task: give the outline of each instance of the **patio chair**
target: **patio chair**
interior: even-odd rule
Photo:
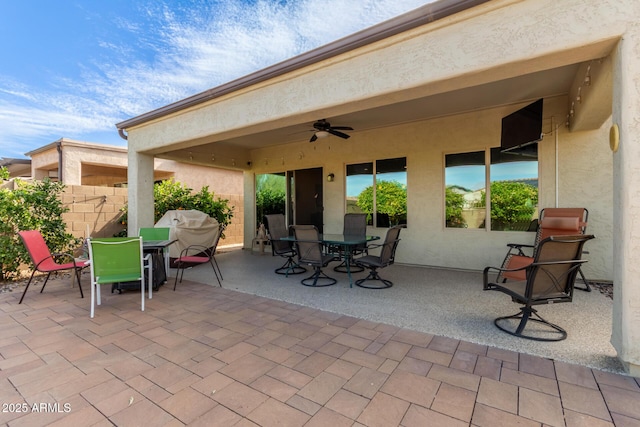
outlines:
[[[142,237],[122,237],[118,238],[91,238],[87,239],[89,251],[89,259],[91,275],[91,300],[90,317],[94,318],[95,305],[101,305],[101,294],[100,285],[128,282],[139,282],[141,294],[141,311],[145,310],[145,289],[148,289],[150,300],[152,296],[153,270],[151,254],[143,255]],[[147,278],[144,272],[147,268]]]
[[[170,239],[170,227],[141,227],[138,234],[144,240],[149,240],[147,241],[157,240],[161,241]],[[167,275],[169,271],[170,265],[169,246],[163,248],[163,253],[165,265],[165,271]]]
[[[524,272],[526,280],[514,282],[501,282],[497,280],[490,283],[489,276],[491,271],[497,272],[496,279],[506,272],[504,268],[486,267],[483,273],[483,289],[500,291],[510,296],[513,301],[523,305],[519,313],[509,316],[499,317],[494,320],[494,324],[501,330],[515,336],[538,341],[559,341],[565,339],[567,334],[563,328],[542,318],[532,306],[544,304],[554,304],[572,301],[574,285],[579,268],[587,260],[581,260],[583,244],[595,236],[582,234],[570,236],[552,236],[540,241],[533,262],[514,270]],[[536,322],[542,328],[535,328],[525,331],[528,321]]]
[[[310,276],[300,281],[304,286],[321,287],[330,286],[336,284],[337,280],[326,275],[321,269],[329,264],[328,263],[337,259],[335,255],[323,253],[323,245],[319,235],[318,229],[314,226],[310,227],[305,225],[300,226],[296,225],[291,227],[294,231],[296,248],[298,256],[298,263],[308,265],[314,267],[314,273]]]
[[[78,282],[81,298],[83,298],[83,293],[81,285],[80,276],[81,270],[88,265],[86,260],[76,260],[72,254],[66,253],[51,253],[40,231],[36,230],[30,230],[26,231],[19,231],[18,233],[28,253],[33,264],[33,270],[28,282],[18,303],[21,304],[36,272],[48,273],[46,277],[40,292],[42,293],[52,273],[67,270],[73,270],[72,281],[72,288],[73,286],[74,275]],[[64,263],[59,263],[60,259],[68,261]]]
[[[536,234],[534,244],[520,244],[510,243],[506,246],[510,247],[501,267],[507,270],[515,270],[513,271],[506,271],[501,277],[502,280],[525,280],[524,271],[517,269],[525,266],[533,260],[539,242],[551,236],[562,235],[571,235],[584,234],[586,230],[588,215],[588,210],[584,208],[547,208],[541,210],[539,218],[537,222]],[[584,288],[576,287],[576,289],[591,291],[590,286],[581,269],[577,269],[585,286]],[[589,253],[585,251],[582,253]]]
[[[344,215],[343,234],[346,235],[360,236],[364,237],[366,235],[367,219],[367,214],[363,213],[348,213]],[[367,247],[365,243],[361,245],[353,246],[349,255],[346,259],[348,259],[350,263],[349,268],[352,273],[364,271],[364,267],[355,263],[352,256],[361,254],[365,252]],[[342,246],[338,246],[335,248],[330,248],[330,251],[337,251],[339,255],[343,260],[338,266],[334,267],[334,271],[345,273],[347,272],[347,267],[345,258],[343,252],[344,250]]]
[[[174,290],[175,292],[179,277],[180,284],[182,281],[185,269],[193,266],[208,263],[212,266],[214,274],[220,287],[222,287],[221,282],[223,279],[221,271],[216,259],[215,258],[215,253],[221,236],[224,231],[225,227],[220,225],[218,232],[210,247],[194,244],[183,249],[180,253],[179,257],[175,259],[175,265],[177,269],[174,285]]]
[[[380,244],[370,244],[367,248],[367,255],[356,259],[355,262],[363,267],[368,268],[370,271],[368,276],[355,282],[357,286],[370,289],[383,289],[392,287],[393,283],[389,280],[381,278],[377,270],[380,268],[384,268],[394,263],[395,253],[400,240],[399,236],[402,226],[395,226],[388,229],[384,242]],[[368,254],[368,250],[380,248],[380,254],[376,256]],[[379,282],[378,285],[370,282]]]
[[[295,262],[294,258],[297,254],[293,242],[279,240],[289,235],[285,221],[285,216],[282,214],[270,214],[264,216],[264,220],[269,233],[269,239],[272,250],[272,255],[286,258],[285,264],[275,270],[275,273],[288,276],[290,274],[294,275],[306,272],[306,269]]]

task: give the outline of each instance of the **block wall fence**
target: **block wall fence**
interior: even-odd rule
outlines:
[[[63,205],[70,210],[62,215],[63,219],[67,225],[68,232],[77,237],[86,237],[87,229],[92,237],[110,237],[123,230],[124,226],[120,223],[120,219],[122,214],[121,209],[127,204],[128,196],[126,188],[78,185],[72,185],[66,187],[61,196]],[[229,200],[229,205],[233,207],[234,215],[231,222],[225,231],[225,239],[220,242],[218,246],[241,245],[243,241],[244,204],[242,195],[228,195],[215,193],[216,198]]]

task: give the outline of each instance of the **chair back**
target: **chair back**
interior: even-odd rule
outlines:
[[[296,241],[299,263],[316,264],[322,264],[322,246],[317,227],[301,226],[294,225],[293,228]]]
[[[139,229],[139,236],[143,238],[143,240],[151,241],[156,240],[170,240],[170,227],[144,227]]]
[[[557,302],[567,302],[572,300],[573,288],[580,265],[585,261],[581,259],[584,243],[595,237],[591,235],[582,235],[551,236],[540,242],[531,267],[527,271],[527,286],[524,294],[528,299],[546,302],[553,300]]]
[[[277,255],[291,251],[292,242],[279,240],[290,235],[286,226],[284,214],[270,214],[264,216],[265,224],[269,233],[273,253]]]
[[[551,236],[585,234],[588,217],[588,210],[584,208],[546,208],[541,211],[540,215],[538,228],[534,245]]]
[[[400,240],[399,237],[401,226],[395,226],[388,229],[383,246],[380,253],[380,263],[385,266],[388,265],[393,264],[395,256],[396,249],[398,244]]]
[[[106,283],[123,282],[141,280],[143,273],[143,249],[141,237],[123,237],[121,238],[89,238],[88,240],[92,281],[99,283]]]
[[[55,262],[52,257],[49,249],[40,231],[36,230],[27,230],[25,231],[19,231],[18,233],[22,240],[33,263],[36,268],[41,268],[46,269],[48,265],[55,265]]]
[[[343,234],[345,235],[366,236],[367,218],[367,214],[363,213],[347,213],[344,217]]]

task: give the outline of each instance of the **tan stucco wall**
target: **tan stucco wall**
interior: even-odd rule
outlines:
[[[341,233],[343,216],[345,212],[345,185],[346,165],[396,157],[407,157],[407,183],[408,229],[401,233],[402,242],[398,248],[396,260],[403,263],[474,269],[481,269],[488,265],[500,265],[508,242],[532,243],[533,234],[522,232],[498,232],[481,229],[448,229],[444,227],[444,154],[479,150],[499,146],[501,118],[512,111],[514,106],[454,116],[365,132],[352,132],[349,141],[332,137],[320,140],[311,146],[308,142],[253,151],[253,173],[258,174],[323,166],[324,174],[335,173],[335,182],[324,182],[324,223],[327,232]],[[590,262],[583,268],[587,277],[612,280],[612,157],[607,144],[608,125],[604,125],[602,130],[570,134],[566,128],[563,119],[567,101],[565,96],[545,101],[544,132],[550,132],[554,115],[554,123],[558,124],[559,194],[559,207],[587,207],[590,212],[588,232],[599,237],[588,244]],[[555,132],[545,136],[539,147],[540,165],[540,208],[555,206],[556,189],[555,168]],[[284,159],[284,166],[278,161],[276,166],[265,165],[264,159]],[[370,228],[369,233],[383,235],[386,230]]]

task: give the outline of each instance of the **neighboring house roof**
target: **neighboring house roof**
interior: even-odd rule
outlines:
[[[31,159],[2,158],[0,159],[0,167],[5,167],[9,171],[10,177],[30,177],[31,173]]]

